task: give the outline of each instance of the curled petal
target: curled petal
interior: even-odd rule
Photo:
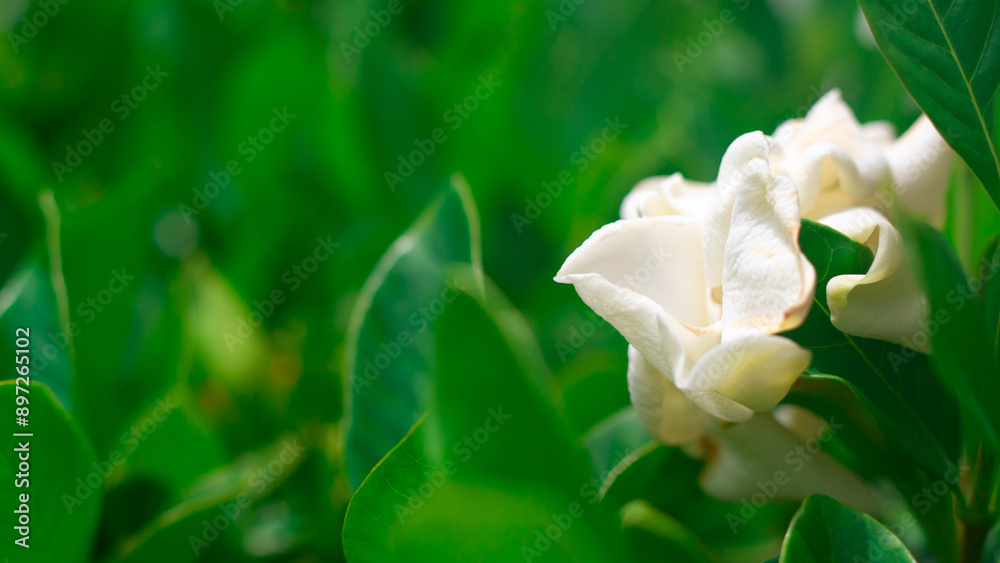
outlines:
[[[691,218],[671,216],[657,218],[620,221],[606,226],[597,231],[567,259],[555,278],[559,283],[572,283],[584,302],[611,324],[662,373],[675,373],[694,363],[706,349],[719,341],[718,327],[708,326],[700,242],[701,231],[699,221]]]
[[[630,219],[674,215],[681,215],[702,218],[707,215],[717,196],[715,183],[703,183],[686,180],[680,173],[668,176],[659,176],[646,179],[637,184],[624,200],[621,207],[620,214],[622,219]]]
[[[855,241],[869,247],[874,252],[874,261],[865,275],[840,275],[830,280],[826,288],[832,323],[838,329],[848,334],[888,341],[912,346],[913,335],[921,330],[921,322],[928,317],[928,303],[916,280],[904,262],[904,247],[899,231],[881,214],[869,208],[856,208],[824,218],[821,222],[839,231]]]
[[[704,434],[711,418],[706,412],[691,403],[685,394],[676,387],[670,378],[659,371],[643,358],[641,354],[632,346],[628,347],[628,387],[632,403],[646,432],[657,441],[670,445],[682,444],[696,439]]]
[[[815,269],[800,249],[798,240],[801,223],[796,186],[787,177],[770,177],[767,162],[755,159],[747,167],[743,182],[737,193],[733,208],[729,236],[725,245],[722,302],[722,325],[723,341],[764,333],[775,333],[796,328],[804,321],[813,301],[816,276]]]
[[[716,417],[733,422],[748,420],[754,411],[761,412],[774,408],[787,394],[795,380],[808,366],[811,360],[811,353],[788,338],[771,335],[758,335],[730,341],[713,348],[703,355],[686,378],[675,378],[675,383],[699,406]]]
[[[944,220],[945,194],[954,153],[926,116],[922,115],[900,138],[887,149],[887,156],[894,180],[893,188],[904,208],[912,213],[922,216],[940,228]]]
[[[718,197],[713,208],[705,217],[703,239],[705,262],[705,280],[708,288],[716,298],[716,305],[721,304],[721,289],[723,281],[724,256],[732,219],[732,212],[738,190],[743,181],[747,166],[753,160],[767,161],[770,149],[767,137],[762,132],[746,133],[736,139],[728,148],[722,160],[717,183]]]

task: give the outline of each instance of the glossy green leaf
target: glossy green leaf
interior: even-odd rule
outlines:
[[[838,331],[830,321],[826,298],[826,284],[836,275],[865,273],[872,260],[870,250],[828,227],[804,219],[800,242],[804,252],[817,269],[817,289],[812,311],[803,326],[786,334],[813,352],[812,369],[816,372],[836,375],[851,385],[853,391],[868,408],[889,444],[909,459],[935,476],[943,476],[958,457],[961,443],[958,425],[957,407],[947,397],[931,370],[927,357],[909,348],[885,342],[851,336]]]
[[[903,4],[895,0],[859,0],[881,51],[909,92],[958,154],[962,156],[983,183],[996,205],[1000,206],[1000,156],[997,151],[995,132],[996,97],[1000,82],[1000,10],[995,2],[968,0],[927,0]]]
[[[375,464],[399,441],[430,406],[433,388],[430,379],[437,321],[448,300],[454,299],[456,289],[452,281],[446,279],[446,268],[453,263],[480,264],[479,220],[467,186],[456,177],[450,187],[427,208],[405,234],[398,238],[382,258],[363,288],[356,304],[346,346],[345,394],[345,456],[350,483],[356,488]]]
[[[45,385],[32,382],[27,393],[16,391],[14,381],[0,382],[0,404],[4,405],[6,419],[0,465],[0,471],[9,477],[3,489],[2,511],[9,517],[2,536],[4,554],[10,554],[15,561],[27,563],[59,561],[69,563],[83,563],[88,561],[101,508],[102,486],[95,470],[96,454],[89,439],[76,421],[63,408]],[[15,426],[15,401],[18,396],[27,397],[28,427]],[[16,530],[14,522],[26,516],[28,529],[26,536]],[[28,549],[15,545],[15,539],[26,537]],[[79,502],[74,496],[77,490],[85,491],[85,499]],[[12,437],[12,433],[32,433],[30,437]],[[26,507],[22,507],[21,495],[28,495]],[[19,466],[24,461],[28,468]],[[18,510],[27,513],[22,517]]]
[[[921,278],[930,302],[931,317],[926,330],[934,350],[932,361],[942,383],[958,399],[964,418],[970,423],[976,425],[979,434],[995,453],[1000,452],[1000,377],[994,352],[995,327],[990,327],[982,305],[971,288],[958,260],[942,235],[927,224],[903,221],[905,238],[910,241],[916,274]],[[972,280],[977,287],[995,275],[997,269],[989,265]]]
[[[612,561],[615,528],[609,515],[597,504],[599,483],[590,474],[585,453],[575,445],[545,389],[546,374],[541,355],[524,322],[516,313],[502,306],[501,298],[493,293],[488,312],[474,299],[463,294],[447,306],[440,321],[435,371],[436,407],[376,466],[352,498],[344,530],[345,552],[352,563],[391,561],[513,561],[542,554],[555,560]]]
[[[875,560],[890,563],[915,563],[914,559],[895,535],[871,517],[847,507],[825,496],[813,495],[806,499],[792,522],[782,548],[780,562],[785,563],[852,563]]]

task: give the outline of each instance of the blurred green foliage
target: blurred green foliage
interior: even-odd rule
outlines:
[[[861,28],[854,4],[834,1],[738,0],[655,2],[640,0],[429,2],[402,0],[391,14],[389,2],[282,0],[71,0],[64,4],[10,0],[0,8],[0,28],[10,40],[0,43],[0,233],[0,277],[35,285],[33,349],[48,361],[35,364],[36,380],[48,384],[90,437],[100,462],[124,456],[107,478],[93,560],[193,560],[184,525],[202,534],[201,510],[237,498],[257,456],[267,456],[293,435],[308,451],[282,470],[240,517],[199,555],[200,560],[332,561],[342,559],[341,530],[349,495],[342,446],[344,340],[357,294],[379,258],[457,171],[466,176],[482,218],[485,270],[526,316],[560,387],[594,403],[567,408],[579,435],[625,404],[625,342],[608,326],[595,322],[571,289],[550,281],[565,256],[596,228],[616,218],[621,199],[640,178],[679,171],[696,180],[710,180],[729,141],[749,130],[771,131],[785,118],[800,116],[826,90],[839,87],[862,120],[888,119],[905,128],[919,113]],[[143,429],[160,400],[178,404],[164,422]],[[400,158],[414,165],[412,174],[390,187],[386,172],[402,174]],[[610,120],[620,132],[596,150]],[[581,346],[573,334],[589,323],[593,332]],[[565,185],[554,198],[543,188],[561,177]],[[43,189],[56,196],[43,215]],[[56,279],[52,296],[37,280]],[[321,260],[322,240],[337,245]],[[165,541],[157,534],[178,534],[181,543]],[[59,11],[43,19],[44,4]]]

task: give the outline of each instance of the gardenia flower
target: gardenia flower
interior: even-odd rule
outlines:
[[[919,322],[927,316],[928,302],[904,262],[900,233],[881,212],[897,197],[904,208],[938,224],[943,221],[944,197],[953,153],[924,115],[897,140],[892,125],[880,121],[861,125],[835,89],[819,100],[803,119],[793,119],[782,124],[768,140],[767,160],[772,174],[787,175],[796,185],[802,216],[831,226],[874,252],[874,263],[865,275],[836,276],[826,287],[833,325],[845,333],[912,345],[912,336],[920,330]],[[704,218],[727,197],[720,189],[720,182],[708,184],[688,181],[678,174],[652,178],[640,182],[624,200],[620,213],[624,219],[676,215]]]
[[[814,299],[815,271],[799,248],[800,211],[796,186],[788,177],[771,175],[768,163],[768,140],[762,133],[750,133],[733,142],[721,164],[715,205],[699,216],[669,215],[622,220],[599,229],[570,256],[554,279],[573,284],[584,302],[609,322],[630,342],[628,380],[633,404],[646,431],[662,443],[684,443],[702,435],[713,417],[732,422],[747,421],[756,412],[769,411],[781,401],[798,375],[810,364],[811,353],[779,334],[802,324]]]

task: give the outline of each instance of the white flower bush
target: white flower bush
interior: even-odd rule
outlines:
[[[847,334],[901,343],[915,332],[927,312],[926,300],[904,261],[901,236],[886,215],[886,202],[897,196],[903,208],[937,222],[942,220],[947,177],[953,155],[929,121],[923,116],[897,140],[891,125],[881,122],[860,124],[835,90],[822,98],[803,119],[789,120],[769,136],[759,132],[741,135],[726,151],[715,183],[694,183],[677,174],[643,180],[622,202],[621,220],[601,228],[570,255],[556,276],[556,281],[573,284],[582,299],[621,333],[629,343],[628,385],[632,401],[648,434],[664,444],[680,444],[697,439],[711,427],[714,419],[739,423],[776,406],[810,362],[811,353],[779,334],[800,326],[811,309],[817,274],[798,246],[802,216],[827,225],[871,249],[875,258],[866,274],[835,276],[825,288],[833,324]]]

